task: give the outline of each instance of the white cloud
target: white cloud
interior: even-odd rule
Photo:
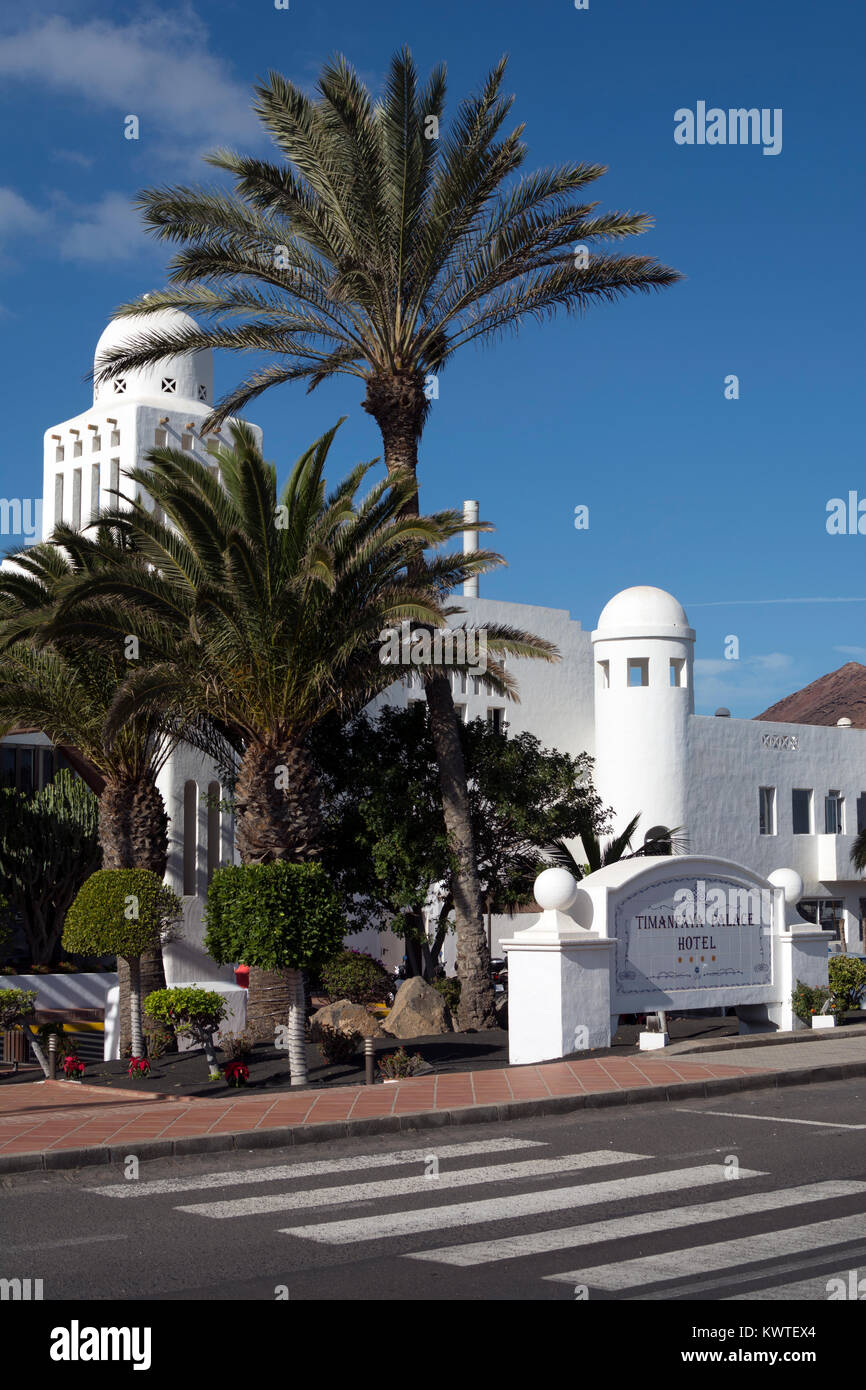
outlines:
[[[6,187],[0,187],[0,235],[16,235],[23,232],[29,232],[39,227],[43,215],[31,204],[13,189]]]
[[[833,648],[834,651],[844,655],[847,655],[855,659],[866,658],[866,647],[856,646],[837,646]]]
[[[695,659],[694,666],[696,701],[702,706],[714,705],[748,707],[756,714],[790,693],[790,677],[783,690],[780,686],[781,676],[792,671],[793,659],[788,653],[770,652],[736,660],[714,659]]]
[[[60,256],[64,260],[85,261],[121,261],[140,256],[153,246],[144,232],[140,216],[128,197],[119,193],[107,193],[93,208],[86,210],[79,209],[65,225],[59,237]]]
[[[0,74],[8,83],[20,82],[68,94],[95,107],[109,109],[118,123],[118,139],[123,139],[122,122],[125,115],[136,114],[141,120],[141,143],[157,134],[177,155],[187,154],[191,145],[260,141],[262,128],[250,109],[251,90],[233,79],[224,61],[207,51],[204,27],[190,10],[182,15],[153,12],[124,24],[99,19],[76,24],[63,16],[48,16],[15,33],[0,38]]]

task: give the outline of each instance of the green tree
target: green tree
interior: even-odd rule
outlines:
[[[234,794],[238,847],[244,864],[315,860],[322,851],[319,787],[305,744],[311,730],[332,711],[347,717],[393,681],[393,668],[383,663],[381,634],[408,619],[439,627],[449,615],[442,598],[453,585],[502,561],[490,552],[432,555],[421,572],[409,570],[419,546],[442,546],[463,528],[461,514],[451,511],[421,518],[405,511],[415,483],[407,478],[396,487],[381,479],[363,498],[356,494],[371,465],[359,465],[327,496],[324,471],[336,426],[302,455],[280,493],[274,467],[264,460],[248,425],[231,425],[232,446],[220,446],[212,454],[221,474],[179,450],[155,449],[147,467],[129,470],[131,481],[146,487],[164,518],[136,503],[107,517],[146,564],[126,565],[119,554],[115,566],[82,578],[68,593],[56,619],[67,635],[92,633],[98,616],[100,637],[107,641],[146,623],[155,659],[129,673],[111,708],[109,735],[124,728],[130,717],[202,719],[226,737],[240,755]],[[250,978],[250,1024],[260,1037],[283,1019],[290,1002],[284,980],[263,978],[254,971]],[[492,626],[486,630],[489,650],[529,650],[550,656],[550,644]],[[513,684],[492,655],[487,676],[505,691]]]
[[[181,902],[156,874],[144,869],[104,869],[96,872],[82,886],[68,910],[63,935],[63,944],[69,951],[89,955],[114,954],[125,960],[129,968],[131,1011],[131,1047],[133,1056],[143,1056],[141,1016],[142,993],[140,964],[142,955],[164,941],[171,926],[181,915]]]
[[[183,187],[146,189],[139,198],[147,226],[161,240],[180,247],[171,267],[172,288],[125,306],[120,312],[140,316],[171,305],[207,317],[204,327],[149,333],[106,356],[101,381],[172,354],[202,348],[265,352],[270,359],[221,400],[209,423],[221,422],[275,384],[302,379],[311,389],[335,374],[351,375],[363,385],[363,406],[379,425],[390,477],[414,477],[431,395],[427,385],[467,343],[491,341],[521,325],[671,285],[680,275],[650,257],[613,254],[608,245],[647,231],[652,219],[641,213],[598,212],[584,191],[607,170],[598,164],[576,162],[521,175],[527,152],[522,125],[502,134],[514,99],[503,92],[505,58],[494,67],[477,94],[461,102],[449,127],[445,123],[446,68],[440,64],[423,83],[405,49],[393,57],[380,99],[374,98],[342,56],[324,66],[315,97],[275,72],[257,87],[255,108],[280,155],[273,162],[221,149],[208,162],[234,178],[234,192]],[[431,670],[425,682],[438,760],[445,821],[456,859],[455,898],[462,991],[460,1013],[463,1026],[495,1026],[468,792],[449,681]]]
[[[224,997],[217,991],[188,986],[180,986],[150,993],[144,1000],[144,1011],[152,1021],[163,1024],[176,1035],[186,1034],[205,1051],[210,1080],[219,1080],[219,1073],[215,1052],[214,1035],[227,1014],[227,1005]]]
[[[619,834],[612,836],[602,845],[597,828],[589,819],[571,834],[580,838],[585,861],[580,860],[560,837],[546,847],[549,862],[567,869],[579,880],[591,873],[612,863],[644,856],[665,856],[686,852],[686,842],[678,827],[671,829],[661,826],[652,827],[640,848],[635,850],[630,846],[642,813],[636,813]]]
[[[55,960],[67,910],[83,882],[100,866],[101,854],[98,838],[98,811],[96,798],[75,774],[63,768],[44,789],[28,796],[13,789],[0,790],[0,892],[21,922],[34,965],[49,965]]]
[[[346,897],[350,923],[356,930],[389,926],[404,939],[410,972],[434,976],[453,907],[457,867],[446,830],[438,786],[435,748],[426,708],[419,702],[405,710],[385,706],[374,719],[364,716],[343,729],[330,724],[320,729],[315,745],[327,809],[327,849],[324,861]],[[528,731],[509,738],[480,719],[461,726],[462,749],[469,778],[471,816],[479,880],[487,909],[496,913],[532,900],[533,880],[548,861],[544,849],[556,837],[575,837],[583,826],[604,829],[604,814],[591,783],[591,759],[544,748]]]
[[[277,861],[268,864],[227,866],[214,873],[207,896],[205,948],[220,965],[242,960],[251,966],[286,978],[290,1003],[288,1015],[288,1052],[292,1086],[307,1083],[305,1039],[305,996],[302,971],[322,965],[340,950],[346,926],[342,902],[320,864]]]

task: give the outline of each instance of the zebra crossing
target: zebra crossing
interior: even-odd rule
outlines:
[[[527,1279],[539,1287],[561,1284],[602,1296],[629,1299],[672,1299],[703,1288],[702,1296],[726,1298],[825,1298],[826,1273],[803,1279],[811,1267],[848,1269],[859,1252],[866,1260],[866,1180],[830,1179],[771,1187],[772,1175],[764,1169],[737,1168],[734,1181],[729,1162],[659,1159],[652,1154],[602,1149],[551,1155],[546,1141],[506,1137],[288,1163],[86,1187],[87,1193],[115,1201],[163,1201],[180,1217],[224,1224],[237,1240],[236,1220],[275,1238],[289,1238],[298,1263],[330,1247],[352,1261],[382,1258],[413,1261],[415,1269],[445,1267],[455,1272],[506,1266],[525,1284]],[[743,1235],[743,1222],[755,1218],[763,1228],[759,1234]],[[472,1227],[490,1227],[481,1239],[472,1239]],[[651,1237],[667,1248],[649,1254]],[[702,1241],[701,1226],[715,1227]],[[743,1294],[736,1287],[760,1286]]]

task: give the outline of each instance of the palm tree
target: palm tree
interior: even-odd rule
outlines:
[[[680,275],[649,257],[612,254],[604,245],[642,233],[652,224],[644,213],[596,212],[597,203],[582,201],[585,189],[607,171],[599,164],[573,163],[516,177],[526,157],[522,126],[501,134],[514,98],[502,93],[506,59],[499,60],[476,95],[462,101],[450,129],[441,133],[446,85],[442,64],[421,85],[411,54],[406,49],[393,57],[381,99],[376,102],[342,56],[323,67],[315,99],[276,72],[256,88],[255,109],[278,149],[276,163],[220,149],[208,161],[234,178],[234,192],[183,187],[145,189],[139,200],[146,223],[159,239],[182,246],[171,265],[172,288],[121,308],[122,314],[141,315],[172,305],[207,317],[207,326],[147,334],[105,356],[100,382],[170,354],[204,348],[265,352],[270,359],[221,400],[207,423],[213,428],[278,383],[303,379],[310,389],[337,373],[363,382],[363,407],[380,426],[388,475],[415,477],[420,439],[430,406],[428,383],[466,343],[491,340],[523,323],[671,285]],[[475,865],[466,777],[449,681],[432,672],[425,684],[439,766],[445,822],[456,854],[455,909],[463,1027],[495,1026],[480,886]]]
[[[618,835],[612,836],[603,846],[589,815],[579,834],[586,860],[581,863],[563,840],[557,840],[545,850],[553,865],[566,868],[578,880],[610,864],[639,857],[664,856],[686,852],[686,845],[678,827],[670,830],[662,826],[654,826],[646,834],[643,846],[633,851],[630,846],[642,813],[637,813]]]
[[[67,525],[58,527],[50,541],[26,548],[10,556],[13,566],[0,571],[0,731],[4,734],[19,725],[35,726],[64,751],[72,765],[98,797],[98,829],[103,868],[146,868],[162,879],[166,872],[168,819],[156,777],[182,735],[193,738],[191,726],[157,720],[151,712],[136,712],[108,738],[108,714],[130,667],[123,633],[113,643],[99,642],[79,631],[74,636],[54,624],[61,595],[74,583],[119,563],[136,564],[136,558],[112,530],[101,524],[89,540]],[[122,1056],[131,1044],[129,969],[124,961],[118,960]],[[142,956],[142,978],[146,987],[156,989],[166,985],[160,947]]]
[[[851,848],[850,859],[853,867],[860,873],[866,872],[866,827],[863,830],[859,831],[855,838]]]
[[[444,601],[454,585],[501,562],[486,550],[460,556],[438,553],[418,568],[419,547],[440,546],[463,529],[462,515],[454,510],[422,518],[407,506],[416,485],[412,479],[382,480],[358,501],[355,494],[372,464],[358,465],[328,497],[323,472],[337,426],[325,434],[300,457],[282,493],[278,493],[275,468],[264,461],[250,427],[236,421],[230,427],[232,442],[211,451],[218,471],[174,449],[154,449],[146,466],[128,473],[154,500],[153,512],[137,501],[107,516],[143,563],[128,566],[119,552],[114,566],[86,575],[65,594],[56,622],[70,640],[100,631],[103,642],[145,624],[156,658],[129,674],[113,705],[108,730],[120,730],[133,715],[158,719],[173,711],[208,721],[240,754],[235,793],[238,850],[244,863],[317,859],[323,850],[323,829],[318,782],[308,745],[309,732],[331,713],[348,718],[394,681],[394,669],[382,661],[382,633],[407,621],[439,627],[452,611]],[[514,681],[495,658],[496,651],[555,658],[550,644],[510,628],[489,627],[487,678],[503,693],[513,693]],[[260,1034],[285,1018],[290,1003],[286,979],[253,971],[250,981],[250,1025]]]

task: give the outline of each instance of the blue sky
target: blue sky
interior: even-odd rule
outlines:
[[[311,88],[323,59],[341,50],[375,87],[394,48],[408,43],[422,69],[447,61],[451,102],[477,86],[502,51],[511,54],[507,82],[529,146],[526,169],[577,158],[610,166],[593,190],[602,207],[648,211],[656,227],[628,247],[674,265],[688,278],[670,290],[534,327],[483,350],[468,349],[446,369],[421,447],[421,492],[429,509],[477,497],[509,567],[481,582],[489,596],[564,607],[589,628],[612,593],[635,582],[667,587],[685,603],[698,634],[697,710],[748,716],[850,658],[866,661],[866,536],[827,534],[827,502],[866,488],[863,466],[862,79],[865,19],[850,0],[730,0],[724,7],[684,0],[592,0],[583,12],[570,0],[438,0],[435,5],[392,0],[291,0],[287,11],[263,0],[124,6],[22,3],[0,22],[0,108],[5,129],[0,194],[0,323],[6,408],[0,496],[38,497],[40,490],[43,429],[87,407],[93,346],[114,305],[163,283],[164,253],[143,236],[129,199],[145,184],[213,180],[199,155],[219,143],[264,152],[267,146],[249,109],[251,83],[273,66]],[[337,450],[341,466],[379,454],[379,438],[353,379],[340,378],[307,397],[301,387],[281,387],[250,410],[281,470],[341,414],[348,415]],[[783,110],[781,153],[765,156],[760,146],[675,144],[674,112],[702,102],[725,109],[741,106]],[[216,365],[218,390],[239,378],[243,363],[225,356]],[[127,114],[140,117],[140,140],[122,138]],[[589,506],[589,529],[574,529],[576,505]],[[725,400],[726,375],[739,377],[740,399]],[[739,661],[723,658],[728,635],[739,640]]]

